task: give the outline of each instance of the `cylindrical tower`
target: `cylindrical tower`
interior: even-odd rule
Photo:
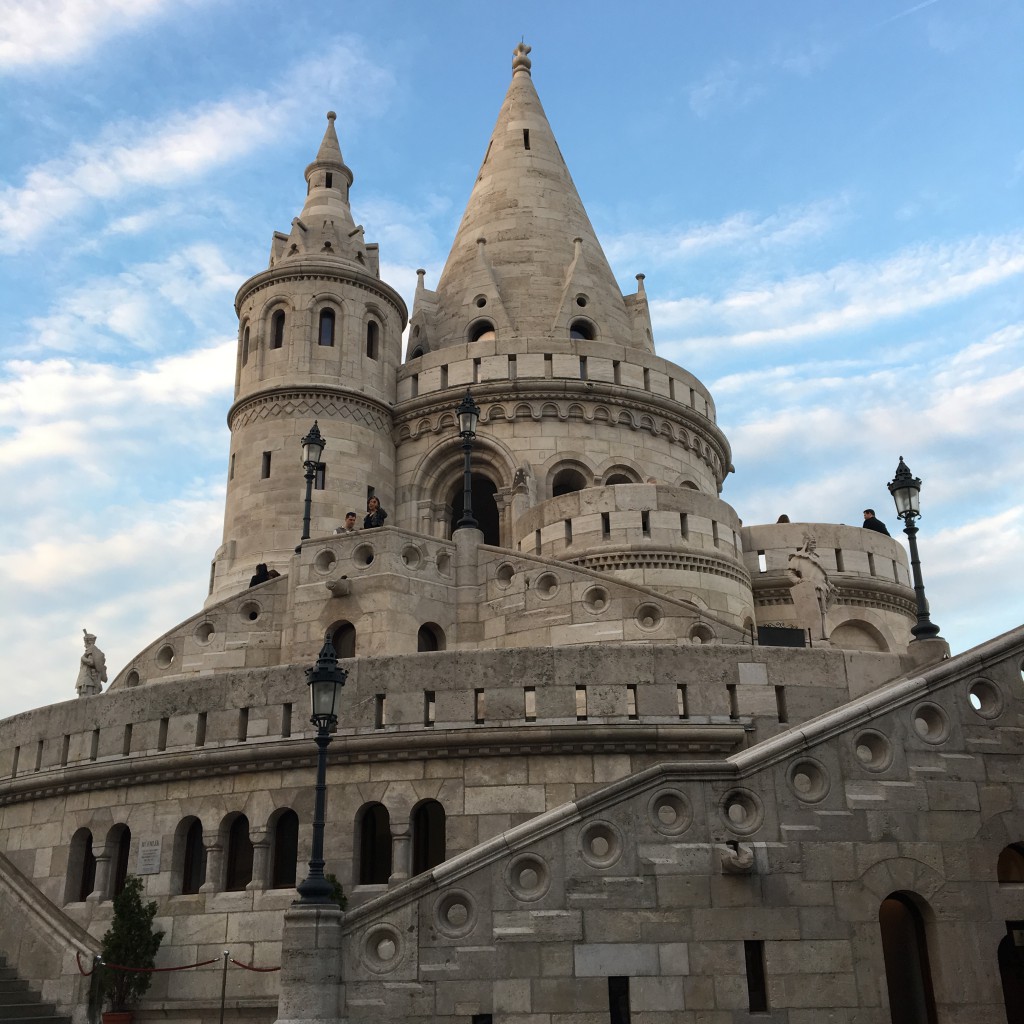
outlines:
[[[391,416],[407,310],[398,292],[379,278],[378,245],[364,242],[362,225],[355,225],[348,202],[353,174],[343,160],[331,113],[317,157],[306,169],[307,201],[288,234],[274,232],[269,268],[244,282],[234,302],[239,319],[235,398],[227,416],[231,434],[223,544],[213,559],[209,604],[245,587],[260,561],[283,572],[300,537],[305,486],[300,440],[316,420],[327,443],[313,492],[311,536],[334,530],[350,508],[362,514],[369,493],[376,494],[387,508],[393,500],[395,463]]]

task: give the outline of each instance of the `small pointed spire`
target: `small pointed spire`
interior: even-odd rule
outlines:
[[[527,55],[531,52],[531,47],[521,40],[513,52],[514,57],[513,62],[513,75],[522,72],[531,75],[532,62]]]

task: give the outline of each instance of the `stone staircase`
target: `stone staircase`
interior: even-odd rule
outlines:
[[[71,1018],[59,1015],[52,1004],[43,1003],[38,992],[30,988],[28,982],[18,978],[15,969],[7,964],[6,958],[0,955],[0,1022],[7,1024],[71,1024]]]

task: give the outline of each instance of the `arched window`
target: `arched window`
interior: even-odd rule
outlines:
[[[378,347],[379,349],[379,337],[380,329],[378,324],[375,320],[371,319],[367,321],[366,332],[366,355],[370,358],[375,360],[379,358]]]
[[[271,349],[279,349],[283,347],[285,322],[285,314],[283,310],[276,310],[273,315],[271,325]]]
[[[416,359],[422,357],[423,353],[422,347],[416,347],[412,352],[409,357],[409,359]]]
[[[415,875],[431,869],[444,861],[446,857],[445,814],[442,805],[435,800],[426,800],[416,806],[411,817],[412,843],[412,874]]]
[[[609,486],[624,484],[630,484],[635,482],[624,474],[620,473],[610,475],[604,483]]]
[[[494,325],[488,320],[478,320],[472,324],[469,331],[468,340],[472,342],[491,341],[495,340],[496,335]]]
[[[1000,852],[997,863],[997,878],[999,883],[1011,883],[1024,882],[1024,845],[1018,843],[1007,846]]]
[[[331,637],[332,645],[338,658],[355,658],[356,644],[356,629],[350,622],[342,621],[333,629]]]
[[[574,468],[562,468],[552,477],[552,496],[556,497],[581,490],[587,487],[587,481],[582,472]]]
[[[320,311],[319,322],[318,343],[320,346],[333,347],[335,335],[335,312],[331,309],[324,309]]]
[[[131,838],[131,832],[127,825],[121,824],[113,827],[108,834],[106,848],[112,859],[110,881],[111,886],[110,898],[115,898],[124,889],[129,867],[129,857]]]
[[[243,891],[252,879],[253,857],[253,846],[249,834],[249,822],[245,814],[238,814],[231,821],[227,831],[224,891]]]
[[[594,340],[595,334],[593,324],[586,320],[578,319],[571,323],[569,331],[570,340]]]
[[[296,869],[298,854],[298,816],[292,809],[285,809],[279,813],[273,825],[273,839],[271,849],[272,858],[270,888],[293,888],[296,883]]]
[[[908,893],[895,892],[885,899],[880,906],[879,919],[892,1024],[936,1024],[936,1015],[923,918],[915,902]]]
[[[198,818],[191,817],[183,820],[177,828],[175,842],[175,861],[181,864],[181,875],[180,894],[196,894],[205,881],[206,869],[206,853],[203,841],[203,827]]]
[[[95,886],[96,860],[93,849],[92,832],[86,828],[80,828],[73,835],[69,849],[68,866],[65,891],[65,902],[83,902],[92,892]]]
[[[249,355],[250,331],[249,326],[247,325],[243,328],[241,355],[241,361],[243,368],[247,363]]]
[[[358,884],[386,884],[392,872],[392,842],[389,813],[381,803],[369,803],[362,808],[357,817],[357,848],[359,852],[358,876]]]
[[[471,480],[471,497],[473,514],[484,537],[484,544],[500,546],[500,519],[496,499],[497,487],[489,478],[473,473]],[[464,505],[464,488],[461,479],[449,501],[452,511],[450,529],[453,533],[463,515]]]
[[[419,628],[417,639],[417,652],[445,651],[446,641],[444,630],[435,623],[426,623]]]

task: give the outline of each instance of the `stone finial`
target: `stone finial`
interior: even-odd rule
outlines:
[[[730,841],[718,848],[720,868],[723,875],[743,875],[753,873],[755,869],[753,848],[743,846],[734,841]]]
[[[514,57],[513,62],[513,75],[522,71],[529,75],[531,74],[532,63],[528,56],[532,48],[522,40],[516,47],[513,53]]]
[[[326,116],[329,122],[334,122],[337,116],[335,111],[332,110],[327,112]]]
[[[102,683],[107,682],[106,662],[105,655],[95,644],[96,636],[83,628],[83,634],[85,650],[80,659],[80,667],[76,685],[76,691],[79,697],[99,694],[102,690]]]
[[[645,273],[638,273],[635,275],[637,283],[637,290],[638,294],[645,294],[645,285],[644,287]]]

